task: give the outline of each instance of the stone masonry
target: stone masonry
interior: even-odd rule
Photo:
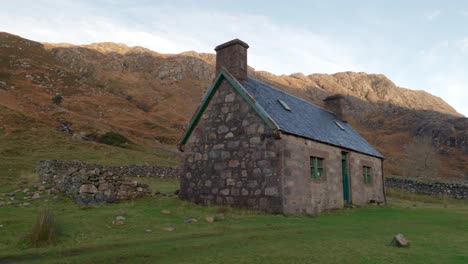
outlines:
[[[279,171],[276,165],[279,160],[277,155],[278,151],[277,142],[273,136],[273,132],[260,118],[257,114],[234,89],[231,85],[224,80],[208,106],[186,145],[186,156],[183,170],[185,174],[181,175],[181,188],[180,197],[185,200],[205,204],[222,204],[274,212],[282,212],[281,183]]]
[[[297,214],[316,214],[321,211],[345,206],[342,169],[342,152],[346,152],[348,157],[349,197],[347,201],[357,205],[363,205],[370,202],[384,203],[385,199],[382,178],[382,159],[378,156],[364,155],[335,145],[344,146],[341,142],[327,144],[312,140],[313,136],[305,134],[294,129],[294,124],[288,124],[285,119],[292,116],[277,113],[274,117],[265,113],[258,99],[266,97],[255,97],[244,88],[241,83],[249,82],[247,70],[247,44],[236,39],[216,47],[216,70],[218,78],[204,100],[178,145],[179,150],[184,152],[184,162],[180,181],[181,187],[179,195],[182,199],[201,204],[214,204],[248,208],[276,213]],[[319,179],[312,179],[310,169],[310,157],[322,158],[324,173]],[[327,103],[338,114],[334,115],[343,120],[342,97],[329,97]],[[262,101],[263,106],[273,103],[283,105],[285,111],[292,111],[279,97],[272,101]],[[371,183],[364,183],[363,166],[371,168]],[[309,124],[320,125],[312,123],[303,108],[298,108],[299,113],[304,113],[302,120],[307,120]],[[330,115],[318,115],[317,123],[323,120],[330,121]],[[280,121],[290,128],[282,129],[275,121]],[[329,127],[316,131],[332,133]],[[266,96],[271,95],[272,90],[265,90]],[[266,107],[272,112],[275,107]]]
[[[42,182],[53,186],[60,191],[74,198],[77,203],[92,204],[107,202],[114,202],[120,200],[125,200],[138,198],[151,194],[151,191],[147,185],[126,178],[122,175],[115,174],[99,167],[79,162],[72,162],[67,164],[71,165],[65,170],[61,167],[57,167],[55,162],[45,161],[38,163],[37,172]],[[63,166],[64,163],[59,163]]]
[[[372,201],[381,203],[385,201],[382,185],[382,179],[381,160],[377,158],[309,140],[291,135],[287,135],[283,134],[281,140],[281,157],[283,196],[283,212],[291,214],[298,213],[315,214],[328,209],[339,208],[344,207],[341,158],[342,156],[342,151],[346,151],[348,155],[350,191],[351,202],[355,205],[364,205]],[[319,179],[312,179],[310,176],[310,169],[309,162],[310,156],[319,157],[324,159],[324,176]],[[363,166],[367,166],[372,168],[372,178],[370,184],[364,184],[363,171]]]
[[[432,182],[424,182],[411,179],[398,178],[394,177],[385,177],[385,186],[391,188],[395,188],[410,192],[431,195],[445,195],[453,197],[459,199],[468,199],[468,184],[456,183]]]

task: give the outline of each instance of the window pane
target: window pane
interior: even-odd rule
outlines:
[[[311,178],[316,179],[318,179],[322,177],[324,173],[323,166],[323,159],[315,157],[310,157],[310,172]]]
[[[317,178],[319,178],[323,176],[323,168],[318,168],[317,173],[318,171],[317,176]]]
[[[323,168],[323,159],[319,158],[317,158],[317,167],[319,168]]]

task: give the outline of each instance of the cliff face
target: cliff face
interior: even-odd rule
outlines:
[[[80,46],[65,44],[38,43],[5,33],[0,33],[0,122],[0,129],[7,133],[17,128],[56,127],[58,120],[72,121],[75,131],[97,131],[116,130],[136,140],[154,145],[175,143],[200,102],[202,95],[214,79],[215,55],[191,51],[178,54],[162,54],[140,47],[134,47],[113,43],[102,43]],[[405,174],[402,165],[407,157],[404,148],[417,138],[430,138],[433,152],[440,161],[439,175],[464,177],[468,170],[468,120],[441,99],[426,92],[406,89],[397,86],[382,74],[373,74],[349,72],[305,75],[301,73],[279,76],[249,68],[249,75],[323,107],[322,100],[328,95],[339,93],[347,95],[346,110],[353,126],[387,157],[386,172],[394,174]],[[65,99],[60,106],[52,105],[51,98],[59,94]],[[22,122],[20,116],[30,118],[30,122]]]

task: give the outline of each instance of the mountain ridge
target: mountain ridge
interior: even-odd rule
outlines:
[[[0,33],[0,82],[6,82],[1,92],[0,106],[41,121],[45,127],[56,126],[59,119],[73,122],[75,131],[98,132],[116,130],[135,140],[155,145],[174,145],[201,100],[203,94],[214,79],[215,54],[190,51],[174,54],[163,54],[144,48],[106,42],[82,45],[41,43],[32,41],[10,34]],[[323,106],[323,99],[332,94],[339,93],[348,95],[347,111],[350,115],[352,125],[388,158],[386,170],[389,174],[403,174],[399,164],[405,161],[404,146],[421,137],[430,137],[435,154],[442,160],[441,174],[459,177],[467,173],[468,133],[468,120],[440,98],[423,91],[417,91],[397,86],[383,74],[369,74],[361,72],[343,72],[332,74],[311,74],[295,73],[288,75],[276,75],[249,67],[249,75],[319,106]],[[64,96],[64,102],[59,106],[52,105],[51,98],[56,95]]]

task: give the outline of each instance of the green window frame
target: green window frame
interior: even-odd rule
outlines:
[[[371,184],[372,180],[371,175],[371,167],[365,166],[363,166],[363,173],[364,183],[367,184]]]
[[[310,170],[311,178],[314,179],[319,179],[323,177],[324,175],[324,166],[323,168],[324,159],[322,158],[310,156]]]

